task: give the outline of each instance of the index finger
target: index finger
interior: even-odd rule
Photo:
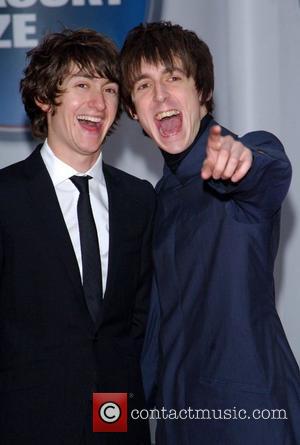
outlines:
[[[209,133],[209,137],[217,137],[221,136],[221,126],[217,125],[214,125],[210,128]]]
[[[215,144],[219,144],[221,140],[221,128],[219,125],[215,125],[210,128],[209,133],[207,145],[212,148],[219,148],[215,146]]]

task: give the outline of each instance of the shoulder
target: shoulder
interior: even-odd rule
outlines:
[[[140,203],[144,206],[152,208],[155,204],[156,200],[156,193],[153,187],[149,181],[141,179],[110,165],[103,163],[103,170],[108,188],[112,182],[114,184],[121,190],[119,191],[123,194]]]
[[[4,217],[7,213],[16,212],[21,202],[25,192],[26,186],[24,179],[24,161],[21,161],[6,167],[0,170],[0,195],[1,221]]]
[[[282,144],[280,140],[273,134],[267,131],[262,130],[260,131],[253,131],[245,134],[245,135],[238,137],[241,142],[252,144],[256,146],[262,145],[269,146],[273,146],[283,151],[284,149]]]
[[[262,162],[277,165],[281,164],[284,169],[288,168],[291,170],[290,162],[284,149],[283,145],[279,139],[273,134],[269,132],[265,131],[253,131],[239,138],[240,142],[241,142],[253,152],[254,158],[261,158]]]
[[[23,160],[1,169],[0,170],[0,180],[1,188],[6,185],[13,185],[13,184],[17,185],[23,176],[24,167],[25,161]]]
[[[0,169],[0,193],[7,193],[10,191],[18,194],[20,190],[23,190],[25,184],[31,176],[35,174],[41,170],[41,166],[43,166],[42,159],[39,153],[40,145],[25,159],[10,165],[4,168]]]
[[[252,131],[240,136],[225,127],[221,126],[222,130],[222,135],[225,136],[229,135],[236,139],[237,139],[245,145],[253,146],[253,147],[266,146],[273,147],[282,151],[284,151],[284,148],[281,142],[275,135],[270,132],[264,130]],[[216,122],[213,122],[213,125],[221,125]]]
[[[222,126],[222,135],[224,136],[229,135],[241,142],[243,145],[251,150],[255,158],[260,157],[265,158],[264,161],[268,158],[269,162],[276,161],[282,162],[286,164],[290,165],[290,162],[285,152],[283,145],[279,139],[272,133],[264,130],[252,131],[245,134],[239,136]]]
[[[1,169],[0,170],[0,178],[4,180],[5,179],[9,180],[11,178],[15,178],[23,175],[25,170],[27,167],[29,168],[33,167],[36,163],[41,163],[41,159],[40,152],[41,144],[39,144],[30,155],[26,158]]]

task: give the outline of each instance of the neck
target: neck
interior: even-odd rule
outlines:
[[[97,161],[100,155],[101,151],[99,150],[94,153],[85,154],[77,153],[71,152],[73,153],[63,152],[52,148],[48,141],[49,146],[56,157],[66,164],[71,167],[79,173],[84,173],[90,170]]]

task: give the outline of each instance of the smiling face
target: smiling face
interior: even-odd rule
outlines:
[[[142,59],[140,68],[140,72],[134,84],[131,97],[135,108],[136,114],[133,118],[137,118],[145,132],[155,141],[160,148],[169,153],[173,154],[182,152],[190,146],[194,140],[198,132],[200,126],[200,122],[207,112],[206,106],[201,104],[201,94],[197,91],[193,77],[187,77],[180,62],[175,60],[173,71],[168,70],[161,62],[157,65],[146,62]]]
[[[43,111],[47,112],[48,132],[47,136],[49,145],[57,157],[74,168],[79,171],[87,171],[96,161],[100,153],[101,145],[109,129],[113,123],[118,109],[118,85],[110,80],[100,77],[96,74],[92,76],[86,72],[80,70],[74,65],[60,86],[62,93],[58,98],[59,105],[55,107],[54,114],[49,105],[38,103]]]

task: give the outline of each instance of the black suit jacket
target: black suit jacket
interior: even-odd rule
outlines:
[[[98,327],[94,324],[86,305],[77,261],[52,182],[37,148],[27,159],[4,169],[0,172],[0,427],[0,444],[5,445],[24,444],[45,445],[49,444],[75,445],[79,443],[83,428],[90,410],[92,392],[130,392],[133,397],[129,398],[130,407],[142,407],[144,402],[139,363],[139,359],[148,307],[149,288],[151,279],[151,255],[150,251],[152,219],[155,205],[155,194],[150,184],[107,165],[103,167],[109,198],[110,239],[108,276],[104,302],[104,316]],[[148,431],[146,423],[133,422],[129,427],[129,433],[109,433],[108,443],[113,443],[120,436],[122,444],[148,444]]]

